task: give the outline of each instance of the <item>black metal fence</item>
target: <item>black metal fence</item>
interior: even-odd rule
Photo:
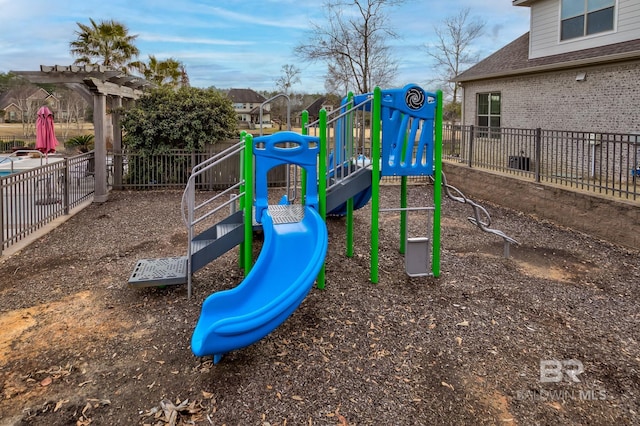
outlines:
[[[528,178],[537,182],[547,182],[631,200],[640,200],[640,134],[599,133],[576,131],[561,131],[537,129],[491,128],[475,126],[445,125],[443,131],[443,158],[476,167]]]
[[[542,130],[536,129],[486,128],[474,126],[445,125],[443,131],[443,157],[447,160],[525,178],[537,182],[547,182],[630,200],[640,200],[640,135]],[[49,163],[0,176],[0,252],[62,215],[67,215],[71,209],[92,198],[95,185],[95,167],[94,152],[61,159],[50,159]],[[113,189],[139,189],[184,188],[194,166],[237,141],[213,145],[197,153],[177,150],[151,155],[139,153],[109,154],[107,161],[107,182]],[[241,167],[239,156],[224,161],[200,178],[196,185],[199,190],[225,189],[239,182]],[[273,186],[285,186],[287,179],[286,167],[281,166],[270,171],[269,184]]]
[[[92,152],[68,158],[52,158],[45,160],[43,165],[30,166],[24,169],[25,163],[34,159],[22,158],[0,157],[4,165],[10,163],[12,167],[2,169],[9,174],[0,176],[0,254],[9,246],[13,245],[60,216],[67,215],[75,207],[92,198],[94,191],[94,157]]]
[[[30,137],[8,136],[0,136],[0,152],[11,152],[15,149],[20,148],[35,148],[36,140],[35,136]]]
[[[237,141],[230,141],[208,146],[203,151],[193,152],[182,150],[171,150],[161,153],[152,154],[127,152],[119,154],[110,154],[108,163],[110,179],[113,189],[155,189],[166,188],[183,189],[191,174],[191,170],[198,164],[218,153],[237,143]],[[196,188],[200,190],[212,190],[225,189],[239,182],[241,174],[240,156],[233,156],[226,159],[197,178]],[[283,186],[286,182],[286,166],[279,166],[269,172],[268,179],[270,186]]]

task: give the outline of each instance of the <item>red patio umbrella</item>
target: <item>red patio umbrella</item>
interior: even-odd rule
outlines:
[[[36,132],[36,149],[42,152],[46,156],[50,153],[54,152],[58,143],[55,133],[53,118],[53,114],[47,106],[43,106],[37,111]]]
[[[37,111],[36,130],[36,149],[42,152],[45,156],[48,165],[48,154],[55,151],[58,142],[55,133],[53,118],[53,114],[47,106],[43,106]],[[44,179],[46,186],[46,197],[36,201],[36,205],[52,204],[60,202],[60,200],[52,195],[55,183],[55,180],[52,174],[48,174]]]

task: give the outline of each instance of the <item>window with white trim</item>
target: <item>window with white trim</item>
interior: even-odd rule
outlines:
[[[616,0],[562,0],[561,5],[561,19],[560,40],[567,40],[603,32],[614,30],[615,8]]]
[[[499,137],[501,122],[501,95],[498,91],[491,93],[478,93],[477,98],[477,126],[487,128],[489,129],[479,129],[479,136],[484,137]]]

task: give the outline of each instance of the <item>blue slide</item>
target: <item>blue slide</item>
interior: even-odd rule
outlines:
[[[197,356],[214,355],[214,363],[218,363],[225,353],[251,345],[267,335],[286,320],[301,303],[310,291],[324,262],[328,243],[327,229],[324,221],[315,209],[304,205],[304,216],[301,221],[292,223],[275,223],[268,209],[263,210],[261,216],[264,234],[264,243],[258,259],[248,275],[237,287],[212,294],[204,301],[201,314],[192,337],[191,345],[193,353]]]

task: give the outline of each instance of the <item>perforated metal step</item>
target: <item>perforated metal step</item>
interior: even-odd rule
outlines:
[[[131,287],[145,287],[183,284],[187,282],[187,256],[175,257],[151,259],[142,259],[138,261],[127,284]]]
[[[300,205],[269,205],[268,208],[269,213],[273,219],[273,223],[277,224],[296,223],[302,221],[304,217],[304,206]]]

